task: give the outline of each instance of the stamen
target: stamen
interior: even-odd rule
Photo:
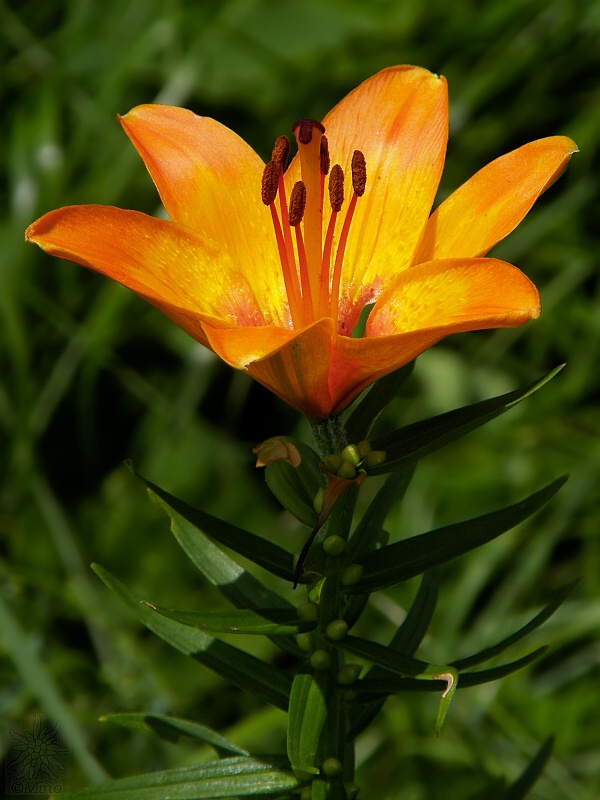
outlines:
[[[328,141],[327,136],[323,135],[321,140],[320,151],[320,164],[321,174],[325,176],[329,173],[330,167],[330,158],[328,145]]]
[[[319,130],[322,135],[325,131],[324,126],[319,122],[315,120],[307,118],[300,118],[292,125],[292,130],[298,139],[299,143],[307,145],[312,141],[313,131],[315,128]]]
[[[332,169],[329,179],[329,193],[330,203],[333,211],[337,213],[341,210],[344,199],[344,174],[343,170],[339,164],[335,164]]]
[[[301,180],[295,183],[291,193],[289,209],[289,222],[290,226],[295,227],[301,223],[304,213],[306,202],[306,189]]]
[[[290,142],[286,135],[281,135],[276,139],[272,153],[272,160],[283,170],[285,170],[290,149]]]
[[[364,194],[366,186],[367,175],[366,168],[366,163],[364,155],[361,151],[355,150],[353,154],[351,165],[352,177],[352,183],[355,194],[360,197]]]
[[[302,181],[298,181],[293,187],[290,198],[289,222],[295,231],[299,265],[302,300],[303,324],[308,324],[312,318],[312,295],[305,248],[300,223],[303,218],[306,205],[306,189]]]
[[[343,259],[348,236],[358,197],[362,196],[365,192],[367,176],[365,156],[361,151],[356,150],[353,154],[351,165],[353,191],[343,224],[337,248],[332,281],[329,315],[337,322],[339,307],[339,297]]]
[[[274,202],[278,192],[279,170],[279,164],[274,161],[270,161],[266,165],[262,176],[261,195],[263,203],[268,206]]]
[[[329,304],[330,293],[329,280],[334,232],[338,213],[343,205],[344,195],[344,174],[340,164],[335,164],[331,170],[329,177],[329,196],[332,212],[328,225],[325,238],[322,262],[319,302],[319,316],[329,316]]]

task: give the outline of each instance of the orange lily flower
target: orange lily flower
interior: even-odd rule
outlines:
[[[314,421],[340,413],[367,385],[408,362],[448,334],[469,330],[515,326],[540,315],[539,294],[527,277],[512,265],[484,255],[519,223],[542,192],[559,176],[576,147],[567,137],[556,136],[532,142],[490,163],[450,196],[429,216],[444,164],[447,135],[446,80],[418,67],[399,66],[384,69],[351,92],[320,123],[302,119],[293,127],[299,150],[286,171],[288,141],[280,136],[268,165],[232,131],[215,121],[176,107],[139,105],[119,120],[154,180],[170,222],[134,211],[94,205],[67,207],[50,212],[27,228],[26,238],[51,253],[111,277],[143,297],[233,367],[241,369]],[[373,304],[363,337],[350,337],[365,304]]]

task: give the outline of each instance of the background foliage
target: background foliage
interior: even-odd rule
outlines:
[[[4,213],[0,228],[0,641],[0,706],[6,731],[39,713],[60,721],[73,755],[73,789],[105,771],[115,776],[191,763],[209,755],[190,742],[173,745],[96,722],[103,713],[141,709],[180,714],[215,727],[243,746],[264,753],[284,747],[283,714],[261,706],[145,633],[89,571],[88,562],[97,560],[154,601],[181,608],[219,604],[215,591],[201,584],[170,536],[165,519],[121,462],[130,456],[143,473],[178,496],[258,532],[274,531],[287,548],[300,545],[304,534],[283,514],[252,467],[250,445],[298,426],[296,415],[240,373],[232,373],[155,311],[119,287],[22,244],[22,230],[38,215],[60,205],[95,201],[157,213],[159,201],[145,170],[114,118],[140,102],[172,102],[215,117],[243,135],[263,156],[298,116],[320,117],[351,88],[381,67],[395,63],[416,63],[448,77],[451,102],[451,138],[441,198],[491,159],[534,138],[560,133],[573,137],[581,149],[566,173],[496,253],[523,268],[542,290],[542,319],[520,330],[454,336],[420,358],[405,397],[394,406],[393,426],[523,385],[565,360],[569,364],[560,377],[516,410],[424,461],[390,528],[395,539],[511,503],[565,471],[573,472],[570,482],[539,517],[448,568],[428,655],[440,661],[486,643],[498,629],[509,631],[554,588],[582,574],[585,580],[565,606],[528,644],[551,644],[547,657],[524,673],[458,694],[442,739],[433,737],[434,702],[430,695],[393,699],[359,744],[360,772],[371,798],[413,798],[473,796],[490,776],[516,775],[549,732],[557,732],[555,753],[534,796],[548,800],[596,797],[600,784],[597,713],[600,606],[600,423],[598,418],[600,329],[597,252],[600,2],[578,5],[568,0],[505,0],[414,3],[410,0],[304,0],[172,1],[0,0],[2,117],[0,159]],[[369,633],[382,640],[401,618],[412,587],[377,594]]]

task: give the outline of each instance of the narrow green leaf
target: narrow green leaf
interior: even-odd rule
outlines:
[[[406,426],[373,441],[373,449],[387,451],[387,459],[385,463],[368,471],[370,475],[382,474],[393,470],[406,461],[419,459],[504,413],[534,393],[554,377],[565,365],[561,365],[542,378],[526,386],[503,395],[470,405]]]
[[[266,635],[287,634],[292,635],[298,633],[299,629],[309,627],[299,619],[294,611],[280,608],[268,609],[263,609],[259,612],[247,609],[240,609],[221,611],[191,611],[171,609],[149,604],[152,609],[161,615],[185,625],[205,632],[238,634],[259,634]]]
[[[415,362],[413,361],[375,382],[369,390],[358,401],[346,420],[345,426],[349,441],[358,442],[368,437],[374,423],[379,415],[400,390],[413,371]]]
[[[409,656],[414,655],[421,643],[428,629],[437,601],[439,586],[439,570],[432,570],[425,573],[422,580],[417,594],[403,622],[388,645],[390,651],[403,653]],[[350,727],[348,738],[352,741],[365,729],[380,711],[385,701],[385,696],[368,704],[363,704],[350,710]],[[374,666],[368,670],[363,680],[375,681],[385,678],[388,673],[380,667]]]
[[[269,464],[265,469],[265,478],[269,488],[281,504],[285,508],[299,521],[312,528],[316,524],[317,513],[314,507],[314,499],[320,487],[325,487],[325,478],[319,470],[320,457],[314,450],[304,443],[294,439],[293,443],[300,453],[301,462],[297,468],[282,460]]]
[[[312,774],[319,774],[319,769],[316,765],[316,758],[320,735],[326,718],[327,708],[323,683],[324,677],[322,673],[310,674],[296,674],[293,683],[290,697],[287,746],[288,757],[293,769]]]
[[[368,554],[360,562],[364,567],[363,575],[357,583],[347,588],[348,592],[370,592],[400,583],[433,567],[448,561],[488,542],[525,520],[546,504],[565,482],[568,476],[563,476],[516,504],[463,522],[450,525],[395,543]]]
[[[288,551],[261,537],[215,517],[191,506],[162,489],[134,471],[135,475],[144,483],[151,493],[161,499],[164,508],[173,510],[192,525],[213,539],[279,577],[289,581],[293,581],[293,557]]]
[[[460,670],[469,668],[492,658],[501,653],[511,645],[523,638],[532,631],[541,626],[562,604],[580,581],[575,580],[555,592],[550,603],[544,608],[531,620],[517,631],[494,645],[472,655],[452,662],[453,666]]]
[[[390,678],[374,680],[363,679],[356,684],[357,702],[371,702],[374,698],[407,691],[442,691],[446,685],[444,681],[435,681],[431,682],[418,680],[412,677],[404,678]],[[548,650],[547,646],[543,646],[521,658],[494,668],[480,671],[459,673],[458,690],[500,679],[526,666],[544,654]]]
[[[225,737],[207,727],[192,721],[168,715],[150,712],[140,713],[114,713],[101,716],[100,721],[107,722],[133,730],[146,732],[149,730],[168,742],[176,743],[181,736],[201,741],[211,746],[219,753],[232,753],[236,755],[250,755],[247,751],[239,747]]]
[[[103,582],[118,595],[136,614],[143,624],[175,648],[205,665],[238,687],[254,694],[262,701],[283,709],[287,709],[291,684],[290,678],[284,673],[274,667],[247,653],[199,631],[163,617],[106,570],[98,565],[92,565],[93,569]]]
[[[519,777],[497,800],[523,800],[541,773],[552,752],[554,743],[554,737],[550,736],[546,741],[539,749],[535,756]]]
[[[217,800],[215,798],[277,795],[283,791],[298,788],[300,784],[293,774],[286,770],[287,765],[282,759],[258,758],[239,756],[182,768],[129,777],[95,785],[63,796],[69,800],[167,800]]]
[[[399,470],[388,476],[356,527],[349,541],[347,551],[348,558],[355,560],[374,549],[380,542],[380,537],[386,517],[395,503],[402,499],[410,483],[416,466],[416,462],[406,464]]]

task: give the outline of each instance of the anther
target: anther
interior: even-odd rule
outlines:
[[[328,144],[328,139],[324,134],[321,139],[320,150],[320,168],[321,174],[325,176],[329,173],[330,167],[330,158]]]
[[[265,205],[270,206],[275,200],[277,195],[280,167],[278,163],[272,160],[266,164],[262,177],[261,195],[262,201]]]
[[[292,130],[301,144],[308,144],[311,142],[312,138],[313,129],[316,128],[323,134],[325,130],[324,126],[319,122],[315,120],[306,118],[301,118],[294,123]]]
[[[329,197],[332,210],[337,213],[341,210],[344,199],[344,175],[343,170],[339,164],[335,164],[332,168],[329,178]]]
[[[290,149],[290,144],[287,136],[281,135],[276,139],[272,153],[272,161],[274,162],[283,170],[285,169]]]
[[[304,214],[306,203],[306,190],[303,181],[299,181],[295,183],[290,196],[289,213],[289,223],[291,227],[295,227],[301,223]]]
[[[361,151],[355,150],[352,157],[351,169],[352,173],[352,183],[355,194],[359,197],[363,195],[365,190],[367,177],[365,157]]]

